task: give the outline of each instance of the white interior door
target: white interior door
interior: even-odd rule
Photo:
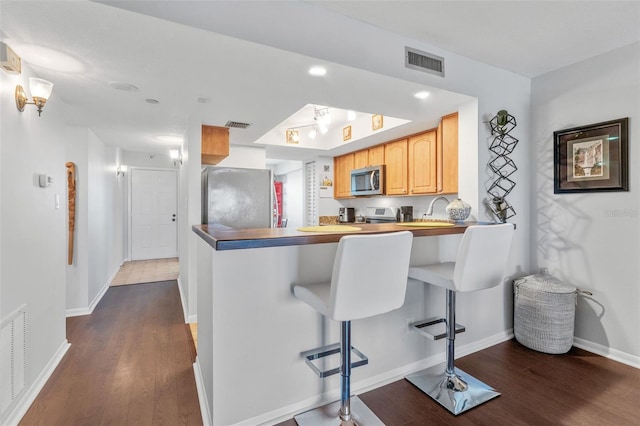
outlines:
[[[177,175],[175,170],[154,170],[132,169],[131,178],[131,259],[136,260],[177,257]]]

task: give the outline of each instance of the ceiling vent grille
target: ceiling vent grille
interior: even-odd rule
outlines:
[[[250,123],[246,123],[233,121],[227,121],[227,124],[226,122],[225,127],[232,128],[238,128],[245,129],[249,127],[250,125]]]
[[[436,55],[418,50],[413,48],[405,47],[405,67],[412,69],[430,73],[444,77],[444,58]]]

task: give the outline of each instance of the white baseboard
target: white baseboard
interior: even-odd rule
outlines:
[[[88,307],[68,309],[66,311],[66,317],[71,317],[89,315],[93,312],[95,308],[102,298],[107,291],[110,283],[114,279],[112,277],[103,287],[100,291],[94,298],[90,305]]]
[[[22,396],[22,397],[14,402],[14,408],[9,411],[4,419],[0,419],[0,424],[7,426],[13,426],[17,425],[28,410],[68,350],[71,346],[65,338],[61,345],[38,376],[34,382]]]
[[[263,414],[234,424],[233,426],[266,426],[285,421],[292,418],[296,414],[318,407],[337,400],[340,396],[339,389],[335,389],[322,394]],[[438,364],[444,362],[443,353],[440,353],[386,372],[379,375],[351,383],[351,389],[354,394],[364,393],[399,380],[410,374]],[[457,357],[464,356],[512,339],[514,335],[511,329],[468,344],[456,348]]]
[[[196,360],[193,364],[193,367],[197,391],[201,413],[202,421],[204,426],[211,426],[213,423],[210,415],[211,411],[209,407],[208,401],[206,397],[206,392],[203,380],[202,375],[197,356]]]
[[[197,323],[197,314],[188,315],[187,306],[185,303],[185,300],[184,295],[182,289],[182,284],[179,276],[177,280],[178,281],[178,285],[181,303],[182,308],[184,317],[185,319],[185,323]]]
[[[575,337],[574,339],[573,345],[579,348],[618,362],[640,369],[640,357],[604,346],[596,343]]]
[[[183,313],[183,316],[185,320],[185,323],[189,323],[188,318],[188,313],[186,307],[184,295],[182,289],[182,284],[180,276],[178,276],[177,281],[179,292],[180,299]]]

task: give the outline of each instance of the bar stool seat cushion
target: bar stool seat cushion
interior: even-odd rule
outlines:
[[[412,267],[409,268],[409,277],[420,281],[429,283],[437,286],[446,288],[455,291],[455,285],[453,281],[453,277],[455,268],[455,262],[445,262],[447,263],[442,263]]]
[[[455,262],[438,263],[427,265],[410,267],[409,272],[409,277],[457,292],[468,292],[486,289],[496,286],[502,282],[508,259],[514,229],[512,224],[504,223],[505,224],[491,225],[469,226],[464,234],[459,247]]]
[[[316,283],[301,285],[296,285],[293,290],[296,297],[303,301],[324,316],[329,316],[329,309],[331,289],[330,282],[322,282],[320,283]]]
[[[330,319],[338,321],[348,321],[366,318],[385,313],[401,307],[404,303],[413,234],[407,230],[393,233],[381,234],[351,235],[342,237],[338,245],[332,272],[331,281],[307,284],[300,283],[292,285],[294,295]]]

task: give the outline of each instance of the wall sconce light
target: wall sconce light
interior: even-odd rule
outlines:
[[[25,92],[21,85],[16,85],[15,98],[17,109],[22,112],[26,104],[31,104],[36,105],[39,116],[41,115],[42,109],[47,101],[53,89],[53,85],[51,82],[38,78],[29,78],[29,85],[31,94],[33,98],[33,102],[29,102]]]
[[[117,176],[123,175],[123,177],[128,170],[128,166],[126,165],[119,165],[117,169]]]
[[[182,166],[183,164],[182,158],[181,154],[179,150],[170,150],[169,153],[170,158],[174,160],[174,166]]]

